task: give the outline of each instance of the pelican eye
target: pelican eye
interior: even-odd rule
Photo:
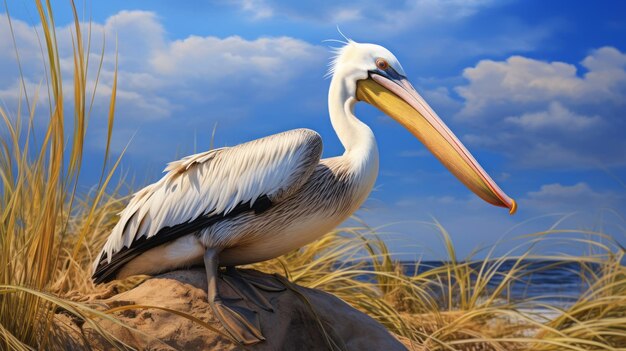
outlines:
[[[388,62],[384,59],[383,58],[379,58],[377,59],[376,60],[376,66],[381,70],[385,70],[390,67],[389,66]]]

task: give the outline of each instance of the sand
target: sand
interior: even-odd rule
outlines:
[[[406,350],[405,346],[381,325],[365,314],[353,308],[333,295],[317,290],[296,286],[281,292],[260,291],[273,307],[273,312],[266,311],[253,305],[249,306],[259,314],[262,331],[267,340],[245,348],[251,350],[326,350],[334,348],[348,350]],[[105,320],[101,323],[102,327],[127,345],[144,350],[233,350],[244,349],[230,341],[228,337],[168,311],[150,308],[128,310],[114,314],[135,332]],[[226,334],[214,317],[207,301],[205,272],[201,267],[167,273],[147,280],[133,289],[99,302],[109,307],[137,304],[164,307],[189,314]],[[57,320],[61,329],[71,333],[72,337],[67,340],[68,349],[111,349],[110,345],[89,325],[80,323],[63,314],[59,314]],[[272,284],[282,284],[274,276],[256,272],[251,272]],[[221,280],[220,293],[225,296],[234,296],[234,291]]]

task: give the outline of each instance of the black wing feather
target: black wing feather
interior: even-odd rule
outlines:
[[[234,217],[245,212],[254,211],[257,215],[270,208],[272,204],[271,200],[264,194],[256,200],[252,206],[249,202],[239,204],[230,212],[226,214],[216,214],[208,216],[201,216],[191,221],[169,227],[162,228],[157,234],[148,238],[144,236],[134,241],[130,247],[125,247],[121,250],[112,256],[111,262],[107,263],[106,256],[106,252],[101,256],[99,265],[93,274],[92,278],[96,284],[108,282],[115,279],[117,272],[127,263],[141,254],[151,249],[179,238],[186,235],[197,232],[221,220]]]

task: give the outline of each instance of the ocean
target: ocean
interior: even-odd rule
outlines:
[[[565,262],[534,260],[526,260],[517,265],[525,267],[515,275],[520,278],[512,282],[509,287],[500,297],[504,302],[507,297],[513,301],[527,301],[531,300],[536,303],[548,305],[560,308],[566,308],[570,306],[584,293],[588,286],[585,276],[598,267],[587,265],[583,266],[579,263],[569,261]],[[412,262],[402,261],[404,273],[410,276],[428,271],[445,263],[441,261],[430,261]],[[493,291],[502,281],[505,275],[517,264],[515,260],[506,260],[496,269],[499,274],[494,274],[487,286],[488,290]],[[473,268],[479,270],[482,262],[472,263]]]

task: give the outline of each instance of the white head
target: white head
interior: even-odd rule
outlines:
[[[495,205],[509,208],[512,214],[516,209],[515,201],[506,195],[483,169],[455,135],[450,130],[412,86],[406,77],[404,70],[395,56],[384,47],[373,44],[362,44],[349,40],[345,46],[337,50],[337,55],[332,62],[329,74],[333,76],[333,84],[340,84],[344,91],[349,97],[372,104],[397,121],[413,134],[460,180],[471,190],[484,200]]]
[[[356,85],[359,80],[367,79],[371,71],[380,74],[386,74],[390,73],[396,76],[407,78],[404,70],[395,56],[387,49],[379,45],[364,43],[359,43],[349,40],[346,45],[336,51],[336,55],[330,64],[329,75],[333,75],[333,79],[339,78],[349,85],[350,93],[354,94],[356,89]]]

